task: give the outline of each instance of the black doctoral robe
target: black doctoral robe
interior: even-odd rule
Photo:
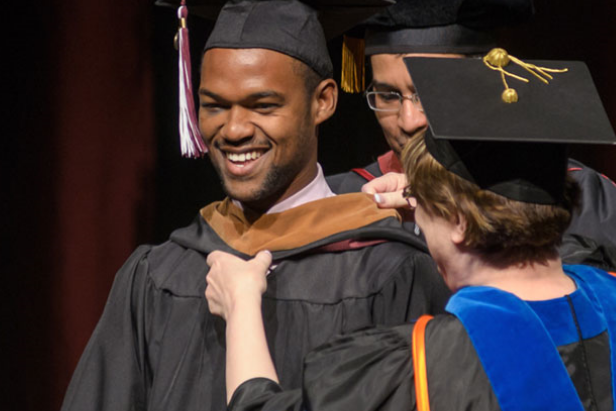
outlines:
[[[62,411],[104,410],[109,411],[139,410],[192,411],[224,410],[226,406],[225,377],[225,325],[223,320],[209,313],[204,295],[207,271],[206,258],[209,251],[222,250],[247,258],[261,249],[273,250],[274,265],[263,300],[263,314],[268,342],[283,387],[290,389],[300,387],[303,358],[310,350],[340,334],[379,324],[399,324],[427,312],[441,312],[449,295],[421,241],[413,234],[400,229],[400,223],[392,212],[377,209],[369,197],[360,193],[315,201],[282,213],[248,217],[228,200],[206,207],[192,225],[174,232],[165,244],[138,248],[118,273],[102,317],[78,365],[66,395]]]
[[[366,411],[395,411],[416,409],[412,345],[413,323],[394,327],[378,327],[343,336],[316,349],[308,355],[305,362],[304,381],[301,389],[284,390],[273,381],[263,378],[248,380],[238,387],[230,402],[229,411],[336,411],[343,410]],[[613,383],[610,335],[604,321],[607,317],[616,324],[616,312],[603,309],[596,298],[578,290],[567,297],[528,303],[542,323],[557,346],[557,350],[585,410],[614,411]],[[454,315],[446,314],[437,316],[427,324],[425,339],[427,376],[430,407],[431,411],[497,411],[501,409],[491,383],[464,326]],[[514,369],[517,364],[513,358],[511,373],[506,376],[505,383],[511,379],[524,379],[527,375]],[[521,337],[531,346],[534,339],[523,333]],[[534,387],[533,395],[541,395],[541,387]],[[616,278],[611,288],[616,294]],[[523,402],[517,397],[514,401]]]

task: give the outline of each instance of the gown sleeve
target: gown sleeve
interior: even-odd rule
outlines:
[[[570,158],[568,166],[570,174],[578,183],[582,190],[580,206],[576,212],[571,223],[564,236],[564,242],[560,249],[561,256],[567,264],[589,264],[609,271],[616,269],[616,230],[612,229],[616,226],[616,183],[592,169]]]
[[[570,173],[582,189],[582,197],[579,211],[575,216],[567,232],[581,235],[592,239],[601,244],[605,244],[616,248],[616,230],[607,228],[616,227],[616,183],[592,169],[574,160],[569,160]]]
[[[93,410],[102,411],[145,410],[147,406],[147,359],[145,358],[144,337],[147,313],[144,302],[147,298],[148,276],[148,265],[145,256],[150,248],[145,246],[137,249],[117,274],[101,318],[94,331],[76,368],[63,402],[61,411],[86,411]]]
[[[234,394],[229,406],[230,411],[285,410],[300,410],[309,409],[323,411],[357,410],[364,409],[390,411],[413,408],[415,403],[411,346],[412,325],[405,325],[391,328],[379,327],[358,332],[341,337],[311,352],[305,360],[303,390],[283,391],[281,387],[271,381],[263,379],[253,379],[242,384]]]
[[[288,390],[285,391],[279,384],[266,378],[253,378],[242,383],[235,391],[229,403],[228,410],[239,411],[298,411],[302,410],[302,394],[300,389]]]

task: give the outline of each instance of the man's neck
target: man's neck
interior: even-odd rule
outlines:
[[[282,212],[309,202],[324,198],[330,197],[335,195],[327,185],[321,166],[317,163],[317,174],[312,181],[294,194],[275,204],[266,211],[259,214],[269,214]],[[244,210],[248,208],[238,201],[236,200],[232,200],[236,206]]]

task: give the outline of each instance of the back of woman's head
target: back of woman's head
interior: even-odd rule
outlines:
[[[484,259],[497,264],[507,264],[542,261],[555,255],[563,235],[571,220],[573,211],[579,199],[579,186],[571,177],[567,176],[563,205],[545,205],[515,201],[489,191],[480,189],[477,185],[448,171],[427,151],[423,134],[412,138],[403,151],[402,160],[409,184],[411,194],[428,213],[455,222],[460,216],[466,220],[465,240],[463,246],[480,254]]]

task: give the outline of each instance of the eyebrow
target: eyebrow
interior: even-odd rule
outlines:
[[[390,89],[395,89],[397,88],[387,83],[380,82],[373,80],[371,85],[372,87],[376,87]]]
[[[379,88],[386,89],[390,91],[395,91],[399,93],[401,93],[399,89],[396,87],[388,83],[376,81],[377,80],[373,80],[371,86]],[[414,93],[416,92],[414,85],[410,87],[410,90]]]
[[[271,97],[280,99],[284,99],[282,95],[276,91],[270,90],[264,90],[266,91],[261,91],[250,94],[241,100],[246,101],[253,101],[258,100],[264,98],[269,98]],[[219,95],[206,89],[199,89],[199,95],[209,97],[217,101],[221,101],[227,103],[229,102],[226,99]]]

